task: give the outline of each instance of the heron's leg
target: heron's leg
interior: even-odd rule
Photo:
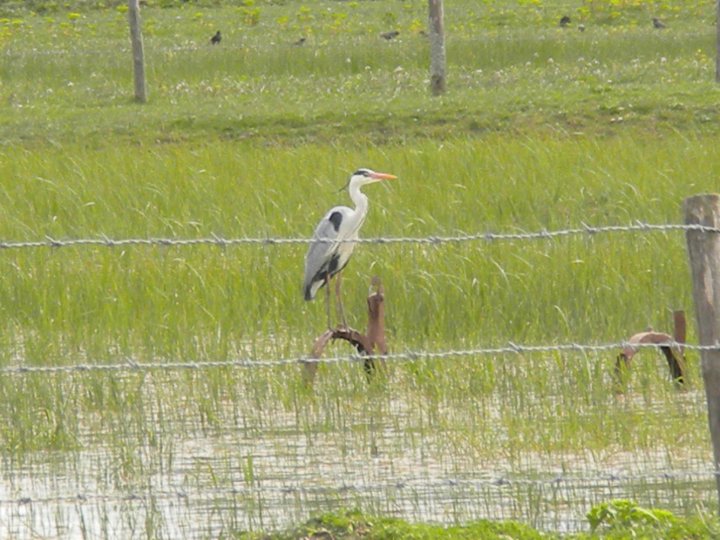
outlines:
[[[331,300],[330,295],[330,277],[326,276],[325,280],[326,298],[326,305],[327,323],[328,329],[332,330],[331,317],[331,311],[330,304]]]
[[[339,272],[336,276],[336,288],[335,293],[336,291],[337,304],[338,314],[341,321],[344,327],[348,328],[347,322],[345,317],[344,310],[342,303],[340,291],[341,287],[341,275]]]

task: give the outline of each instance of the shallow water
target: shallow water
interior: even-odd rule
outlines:
[[[0,538],[190,538],[215,537],[238,530],[283,528],[303,521],[312,514],[345,507],[358,507],[367,512],[401,517],[410,520],[454,524],[482,518],[515,519],[546,530],[567,531],[587,529],[585,514],[593,504],[616,498],[632,498],[643,504],[665,507],[680,513],[715,504],[716,495],[706,449],[681,449],[675,455],[659,448],[657,452],[559,455],[520,452],[511,460],[501,457],[486,463],[448,444],[447,433],[414,432],[412,419],[394,415],[374,424],[371,429],[351,429],[360,418],[349,418],[345,430],[307,431],[299,429],[296,415],[273,413],[271,430],[242,421],[170,440],[122,448],[103,440],[103,434],[87,432],[82,451],[36,452],[4,460],[0,480]],[[407,408],[399,403],[398,414]]]

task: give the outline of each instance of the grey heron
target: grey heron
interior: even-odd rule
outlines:
[[[355,205],[354,209],[344,206],[337,206],[328,211],[317,226],[305,257],[305,273],[303,287],[305,301],[312,300],[320,288],[329,284],[330,280],[346,266],[355,248],[355,242],[359,237],[359,230],[364,222],[368,211],[368,198],[359,190],[364,185],[390,179],[396,179],[395,175],[377,172],[361,167],[351,175],[347,185],[350,197]],[[336,290],[337,304],[343,324],[347,327],[340,297],[340,280],[339,275],[336,280]],[[328,285],[326,296],[327,305],[328,327],[330,327],[330,294]]]

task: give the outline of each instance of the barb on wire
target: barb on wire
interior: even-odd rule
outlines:
[[[201,370],[225,368],[266,369],[309,363],[335,364],[365,361],[369,359],[386,361],[407,362],[422,360],[441,360],[453,358],[460,358],[558,352],[576,352],[586,354],[621,349],[631,344],[624,342],[601,344],[583,344],[577,343],[534,345],[524,345],[511,342],[504,346],[438,351],[415,351],[411,350],[383,355],[352,355],[321,358],[302,357],[271,359],[248,358],[206,361],[198,360],[167,361],[163,360],[142,362],[131,358],[126,358],[120,363],[110,363],[57,365],[17,365],[0,367],[0,373],[5,375],[38,373],[49,374],[88,372],[116,372]],[[668,340],[666,343],[633,343],[632,347],[638,349],[664,346],[675,347],[682,346],[685,350],[704,351],[720,351],[720,343],[713,345],[695,345]]]
[[[433,235],[424,237],[379,237],[363,239],[345,240],[340,242],[370,244],[396,244],[400,243],[437,245],[441,244],[483,241],[485,242],[543,240],[582,235],[594,236],[601,233],[654,232],[692,231],[707,233],[719,233],[720,229],[696,224],[685,225],[681,224],[651,224],[637,221],[631,225],[613,225],[592,227],[583,223],[581,227],[549,231],[544,229],[536,232],[501,233],[485,232],[470,234],[466,233],[444,236]],[[311,238],[283,237],[247,237],[223,238],[213,233],[210,237],[188,238],[127,238],[115,239],[103,236],[96,238],[57,239],[47,236],[44,240],[30,241],[0,241],[0,249],[14,249],[51,247],[56,248],[78,246],[113,247],[130,246],[181,246],[213,245],[223,247],[241,245],[266,245],[305,244],[315,241]]]

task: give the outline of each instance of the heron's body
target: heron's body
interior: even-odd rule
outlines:
[[[367,200],[365,200],[365,210],[362,215],[358,215],[358,210],[343,206],[335,207],[329,211],[318,225],[313,236],[313,241],[307,253],[305,270],[304,291],[305,300],[312,300],[323,285],[346,266],[354,250],[355,242],[359,237],[359,229],[363,222],[367,211]],[[357,221],[356,227],[351,225]]]
[[[349,194],[356,208],[338,206],[331,209],[322,219],[316,228],[305,259],[305,273],[303,287],[305,301],[313,300],[319,289],[325,285],[346,266],[353,252],[359,236],[359,231],[365,220],[368,210],[368,198],[359,190],[363,185],[386,179],[396,178],[395,176],[383,173],[377,173],[368,169],[360,169],[351,176],[349,183]]]

